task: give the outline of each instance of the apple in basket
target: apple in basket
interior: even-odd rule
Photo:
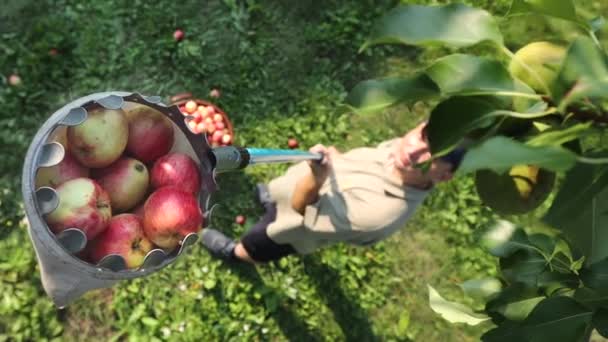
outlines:
[[[162,156],[168,153],[174,145],[174,132],[173,125],[168,118],[158,111],[145,105],[138,104],[133,107],[126,110],[126,115],[128,122],[128,142],[126,148],[127,153],[142,162],[149,165]]]
[[[81,230],[85,233],[87,240],[91,240],[106,229],[108,223],[112,216],[109,196],[97,182],[87,178],[77,178],[68,181],[57,187],[56,191],[59,198],[59,203],[57,208],[52,212],[46,216],[46,221],[52,231],[57,234],[68,228],[77,228]]]
[[[145,257],[149,251],[153,249],[153,244],[145,235],[141,218],[133,214],[120,214],[112,218],[109,223],[107,228],[95,239],[91,243],[89,255],[93,262],[97,263],[107,255],[116,254],[122,256],[126,263],[127,268],[136,268],[142,265]]]
[[[146,194],[149,184],[149,175],[146,166],[141,162],[135,159],[126,157],[122,157],[117,161],[106,168],[98,169],[94,169],[92,172],[93,177],[108,194],[111,200],[112,209],[115,213],[124,212],[132,208],[140,202],[141,202]]]
[[[197,233],[202,227],[203,221],[203,217],[197,201],[193,194],[172,186],[167,186],[159,189],[150,195],[145,204],[144,209],[144,228],[146,236],[155,244],[168,252],[172,251],[178,246],[185,236],[191,233]]]
[[[104,167],[109,165],[118,159],[122,154],[127,144],[128,138],[128,123],[124,111],[120,110],[111,110],[103,108],[99,108],[89,111],[87,119],[82,123],[78,125],[69,127],[67,133],[68,138],[69,150],[78,161],[85,166],[90,167]]]
[[[48,186],[54,188],[69,180],[89,176],[89,169],[83,166],[68,152],[66,152],[61,162],[56,165],[48,167],[43,167],[38,170],[36,176],[36,187]]]
[[[200,191],[201,181],[198,167],[192,158],[185,154],[177,153],[172,153],[159,158],[155,163],[151,171],[151,186],[155,189],[165,186],[174,186],[190,193],[195,194]]]

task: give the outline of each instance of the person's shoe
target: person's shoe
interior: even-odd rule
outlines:
[[[274,203],[270,195],[267,184],[259,183],[257,185],[256,183],[256,188],[255,192],[257,201],[263,206]]]
[[[234,254],[234,250],[237,244],[231,239],[222,233],[214,229],[204,228],[202,234],[202,245],[214,256],[227,261],[234,261],[237,259]]]

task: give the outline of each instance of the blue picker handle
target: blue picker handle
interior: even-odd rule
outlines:
[[[275,163],[289,163],[307,160],[313,160],[320,161],[324,156],[320,153],[315,153],[297,150],[272,149],[250,148],[246,148],[230,146],[213,148],[210,156],[217,172],[221,172],[242,169],[249,165]]]

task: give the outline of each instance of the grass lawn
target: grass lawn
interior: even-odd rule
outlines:
[[[20,194],[20,167],[31,137],[50,114],[71,99],[104,90],[124,90],[168,97],[187,90],[203,98],[216,86],[223,92],[218,104],[230,115],[236,129],[236,143],[243,146],[285,148],[289,137],[296,137],[304,149],[320,142],[343,149],[374,144],[402,134],[428,114],[429,104],[399,107],[373,117],[361,118],[335,110],[358,80],[416,70],[450,50],[380,47],[358,54],[358,50],[369,32],[373,21],[399,2],[390,0],[330,1],[211,0],[207,1],[8,1],[0,12],[0,77],[18,73],[24,82],[16,88],[0,83],[0,244],[0,341],[64,340],[69,341],[213,341],[217,340],[244,341],[344,341],[475,341],[490,323],[473,328],[446,323],[427,306],[427,283],[432,285],[448,298],[476,305],[464,298],[457,285],[468,279],[495,274],[495,261],[476,245],[481,229],[496,217],[478,201],[471,178],[463,177],[439,187],[405,229],[386,241],[368,249],[338,245],[311,256],[288,258],[265,267],[229,266],[210,258],[199,246],[173,265],[149,277],[119,284],[116,288],[92,292],[64,310],[56,309],[42,291],[34,253],[26,233]],[[253,202],[253,184],[279,176],[287,165],[264,165],[219,177],[221,192],[213,200],[220,205],[211,225],[236,236],[246,229],[233,223],[236,215],[243,214],[252,222],[260,212]],[[573,31],[561,23],[539,19],[520,18],[502,21],[510,47],[516,48],[533,39],[568,40]],[[465,0],[497,14],[505,14],[511,1]],[[607,13],[608,3],[586,0],[579,3],[590,13]],[[176,28],[185,30],[185,40],[177,44],[171,35]],[[493,55],[491,48],[481,45],[472,49]],[[452,1],[416,0],[407,3],[448,3]]]

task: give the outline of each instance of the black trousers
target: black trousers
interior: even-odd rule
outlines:
[[[267,233],[268,226],[276,219],[277,211],[275,204],[266,204],[265,206],[266,212],[256,224],[241,238],[241,242],[249,255],[252,259],[258,262],[266,262],[278,260],[288,255],[296,253],[295,249],[289,244],[279,244],[270,239]]]

